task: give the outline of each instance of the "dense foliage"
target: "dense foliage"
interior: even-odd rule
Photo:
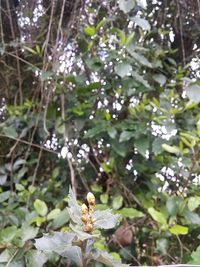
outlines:
[[[134,265],[152,265],[178,263],[200,263],[200,244],[199,240],[200,228],[199,158],[200,154],[200,91],[198,54],[199,50],[199,30],[200,6],[199,1],[153,1],[127,0],[83,1],[1,0],[0,21],[0,95],[1,99],[0,128],[0,267],[40,267],[69,266],[68,260],[56,254],[42,255],[34,246],[34,239],[41,237],[43,233],[55,231],[64,232],[69,231],[69,213],[67,208],[69,185],[81,201],[89,190],[95,194],[97,201],[96,209],[102,210],[112,208],[113,212],[122,216],[120,224],[114,230],[105,230],[101,239],[94,243],[95,248],[111,253],[115,258]]]

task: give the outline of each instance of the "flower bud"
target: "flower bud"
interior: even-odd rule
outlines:
[[[93,229],[93,225],[90,223],[89,223],[85,225],[85,231],[87,232],[91,232]]]
[[[81,219],[83,223],[87,223],[88,221],[88,216],[85,214],[84,213],[81,217]]]
[[[81,208],[82,214],[88,214],[88,207],[84,204],[82,204]]]
[[[87,195],[87,200],[89,205],[94,206],[95,204],[95,197],[90,191]]]

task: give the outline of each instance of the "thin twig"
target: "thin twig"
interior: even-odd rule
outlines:
[[[7,263],[5,267],[9,267],[10,264],[14,258],[17,254],[19,250],[19,247],[11,257]]]
[[[59,153],[53,150],[48,149],[42,146],[38,145],[34,143],[29,142],[22,139],[18,138],[11,137],[3,134],[0,134],[0,137],[3,137],[18,141],[21,143],[28,145],[31,147],[33,147],[41,149],[48,152],[52,153],[56,155],[60,154]]]
[[[178,235],[176,235],[180,248],[180,262],[182,262],[183,254],[183,245]]]
[[[73,168],[72,161],[70,160],[68,155],[66,155],[68,164],[70,171],[71,185],[74,192],[76,195],[76,184],[75,173]],[[61,105],[61,116],[63,123],[65,123],[65,108],[64,103],[65,105],[65,98],[64,91],[63,88],[60,95]],[[64,131],[63,136],[65,144],[66,146],[66,141],[68,140],[67,129],[66,130],[66,125],[64,124]]]
[[[18,50],[19,49],[15,48],[15,52],[17,57],[16,56],[17,60],[16,59],[17,66],[18,80],[19,86],[19,90],[20,100],[20,104],[24,103],[23,102],[23,95],[22,88],[21,71],[20,67],[19,58]],[[8,13],[9,14],[9,18],[11,30],[11,35],[12,33],[13,42],[16,38],[14,28],[11,12],[11,10],[10,6],[9,1],[6,1]]]
[[[183,64],[186,65],[186,61],[185,50],[184,46],[183,33],[183,27],[182,22],[181,11],[179,3],[179,1],[177,0],[178,13],[179,25],[180,29],[181,45],[183,60]]]

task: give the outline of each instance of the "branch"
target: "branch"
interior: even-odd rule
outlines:
[[[31,143],[22,139],[18,138],[11,137],[4,134],[0,134],[0,137],[3,137],[11,139],[24,144],[40,149],[41,149],[48,152],[52,153],[56,155],[60,154],[59,153],[53,150],[51,150],[37,144]]]

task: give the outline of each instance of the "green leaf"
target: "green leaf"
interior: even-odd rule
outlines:
[[[74,223],[82,225],[81,217],[82,215],[81,211],[81,207],[78,204],[74,193],[70,187],[69,192],[68,209],[69,214],[70,218]]]
[[[117,130],[113,127],[109,127],[107,130],[108,134],[110,137],[110,138],[114,139],[115,138],[117,134]]]
[[[124,77],[129,75],[130,74],[132,70],[132,66],[128,63],[126,63],[122,62],[115,66],[115,70],[116,74],[118,74],[121,78],[125,78]]]
[[[78,246],[71,246],[66,249],[65,250],[62,254],[61,256],[65,257],[69,259],[77,264],[77,266],[82,266],[82,252],[80,247]]]
[[[75,236],[75,234],[73,233],[69,233],[53,232],[53,233],[45,235],[43,237],[36,239],[35,240],[35,246],[38,250],[46,252],[46,253],[55,252],[61,255],[65,249],[66,248],[72,245],[72,241],[74,240]]]
[[[157,82],[162,86],[166,83],[166,77],[162,74],[155,74],[154,76],[153,74],[153,79]]]
[[[133,70],[132,75],[135,79],[137,81],[142,84],[142,85],[148,89],[151,89],[150,85],[148,83],[144,78],[144,77],[138,74],[138,73],[134,71]]]
[[[57,229],[61,227],[66,224],[69,220],[70,219],[69,214],[67,209],[63,209],[65,210],[62,210],[59,214],[53,221],[52,225],[53,229]]]
[[[19,232],[17,227],[15,226],[10,226],[8,227],[7,227],[1,230],[0,234],[0,238],[3,242],[8,243],[12,241]]]
[[[10,195],[10,191],[8,191],[0,193],[0,203],[1,203],[9,199]]]
[[[85,27],[84,30],[85,34],[89,36],[92,36],[96,34],[96,30],[95,27],[93,27],[87,26],[89,27]]]
[[[100,195],[100,200],[103,204],[107,204],[108,202],[108,194],[105,193]]]
[[[166,151],[172,154],[179,154],[180,152],[180,151],[179,147],[175,146],[171,146],[167,144],[162,144],[162,148]]]
[[[198,246],[196,250],[192,252],[191,256],[192,258],[192,260],[188,263],[193,264],[199,264],[200,262],[200,246]]]
[[[188,223],[198,225],[200,225],[200,216],[196,213],[190,211],[186,209],[184,212],[184,216]]]
[[[27,226],[23,226],[21,233],[21,236],[20,236],[22,240],[23,244],[24,243],[28,240],[35,238],[39,230],[39,228],[31,227],[33,226],[25,225]]]
[[[44,236],[41,238],[35,240],[35,247],[39,250],[43,251],[45,253],[55,252],[63,257],[66,257],[75,262],[78,266],[82,266],[82,255],[81,248],[76,246],[73,246],[72,243],[76,235],[73,233],[66,233],[54,232],[54,233]]]
[[[70,227],[80,240],[83,241],[87,239],[90,239],[94,237],[94,236],[84,231],[79,229],[71,224],[69,225]]]
[[[146,31],[150,31],[151,27],[149,23],[146,19],[141,18],[137,16],[136,17],[132,17],[131,20],[133,21],[140,27],[144,30]]]
[[[11,127],[3,127],[3,131],[6,136],[12,138],[17,138],[18,136],[17,132],[16,132],[15,128],[14,128],[10,126]]]
[[[7,174],[3,174],[1,175],[0,176],[0,185],[4,185],[6,183],[7,179]]]
[[[142,55],[132,51],[131,54],[132,57],[142,65],[146,66],[147,67],[152,68],[152,64],[148,61],[146,57]]]
[[[119,156],[124,157],[126,156],[128,148],[126,144],[127,143],[121,143],[117,142],[114,138],[112,144],[113,149]]]
[[[41,71],[40,80],[43,81],[48,80],[53,74],[53,72],[51,71]]]
[[[152,207],[147,209],[149,210],[148,211],[149,213],[155,221],[159,223],[164,225],[165,224],[167,223],[166,220],[165,216],[160,212],[159,212]]]
[[[43,266],[47,261],[48,258],[47,257],[43,252],[35,250],[29,250],[26,254],[27,263],[27,267],[43,267]]]
[[[52,220],[56,218],[57,218],[61,211],[60,209],[56,208],[57,209],[53,209],[47,216],[47,220]]]
[[[126,218],[134,219],[135,218],[139,218],[144,216],[144,213],[133,208],[123,208],[120,210],[116,211],[116,213],[121,215]]]
[[[123,204],[123,197],[120,195],[116,196],[114,196],[112,201],[112,205],[113,209],[117,210],[121,208]]]
[[[152,148],[152,152],[156,154],[154,155],[157,155],[161,153],[163,151],[162,146],[166,141],[160,138],[156,137],[154,141],[153,140]]]
[[[167,209],[170,214],[170,215],[174,216],[177,215],[178,212],[183,202],[183,199],[177,196],[172,196],[168,198],[166,204]]]
[[[124,142],[129,141],[133,136],[134,138],[135,132],[129,131],[128,131],[124,131],[120,134],[119,141],[120,142]]]
[[[105,210],[101,211],[99,210],[95,211],[93,217],[95,221],[94,226],[94,228],[99,229],[97,228],[104,229],[110,229],[115,227],[118,222],[120,216],[118,215],[114,215],[110,209]]]
[[[88,130],[86,134],[85,133],[84,138],[92,138],[96,136],[101,133],[106,131],[106,125],[103,123],[102,123],[98,125],[93,128]]]
[[[135,146],[140,154],[144,157],[145,157],[146,153],[149,148],[149,140],[147,138],[143,138],[143,137],[141,138],[136,140],[135,142]]]
[[[23,45],[23,49],[24,49],[35,55],[39,54],[36,52],[38,51],[36,51],[33,49],[27,46]]]
[[[121,10],[125,13],[127,13],[131,11],[135,6],[135,0],[119,0],[119,6],[120,10]]]
[[[190,211],[194,211],[200,204],[200,197],[198,196],[194,196],[196,197],[190,197],[188,200],[188,208]]]
[[[46,215],[48,211],[48,210],[47,206],[45,202],[38,199],[37,198],[34,202],[34,207],[37,213],[42,216],[46,216]]]
[[[170,228],[169,229],[170,232],[175,235],[186,235],[188,232],[188,227],[182,226],[177,224],[175,225]]]
[[[6,249],[2,251],[0,255],[0,264],[3,263],[5,263],[9,261],[12,256],[12,254],[10,250]]]
[[[193,84],[189,85],[186,89],[186,94],[190,100],[195,101],[193,102],[199,103],[200,101],[200,85],[196,84]]]
[[[117,267],[130,267],[130,265],[124,264],[123,264],[119,261],[114,259],[110,254],[107,253],[109,252],[103,251],[99,251],[97,250],[91,254],[91,258],[96,261],[99,262],[100,262],[106,265],[106,266]]]

